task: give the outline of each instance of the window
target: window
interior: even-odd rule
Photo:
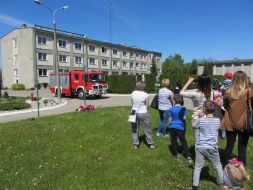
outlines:
[[[95,65],[95,58],[89,58],[89,64],[91,65]]]
[[[102,47],[102,53],[106,53],[107,49],[104,47]]]
[[[59,47],[61,47],[66,48],[66,41],[64,40],[60,40],[58,41],[59,43]]]
[[[78,64],[82,63],[82,57],[78,56],[75,56],[75,63]]]
[[[14,76],[18,76],[18,69],[14,69]]]
[[[123,51],[123,56],[127,56],[127,52],[125,51]]]
[[[82,44],[80,43],[75,43],[75,49],[77,50],[81,50],[82,48]]]
[[[46,37],[38,36],[38,44],[43,45],[47,44],[46,43]]]
[[[115,49],[112,50],[113,54],[113,55],[117,55],[117,50]]]
[[[65,55],[59,55],[59,62],[66,63],[67,61],[67,56]]]
[[[123,67],[127,67],[127,62],[125,61],[122,62]]]
[[[139,57],[139,55],[140,54],[136,53],[136,57]]]
[[[39,52],[38,55],[38,60],[42,61],[46,61],[47,54],[45,53],[43,53]]]
[[[79,75],[77,74],[74,75],[74,80],[79,80]]]
[[[102,66],[107,66],[107,60],[103,59],[102,60]]]
[[[47,69],[39,69],[39,75],[40,77],[47,76],[48,76],[47,73]]]
[[[131,69],[132,68],[134,67],[134,63],[132,61],[130,64]]]
[[[116,60],[111,61],[113,62],[113,66],[118,66],[118,64]]]
[[[18,47],[17,46],[17,39],[16,38],[12,40],[13,49],[14,48]]]
[[[139,67],[139,63],[136,63],[136,67]]]
[[[94,52],[95,50],[95,46],[93,45],[89,45],[89,50],[90,52]]]
[[[59,73],[69,73],[69,70],[67,69],[59,69]]]
[[[132,52],[130,52],[130,57],[134,57],[134,53]]]

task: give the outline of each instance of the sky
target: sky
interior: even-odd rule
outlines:
[[[241,59],[253,59],[253,0],[40,0],[41,2],[49,7],[53,10],[66,5],[70,6],[65,10],[61,10],[56,13],[56,24],[58,29],[86,35],[91,39],[110,42],[110,1],[111,1],[111,42],[116,44],[123,43],[130,46],[136,46],[142,49],[153,51],[161,52],[164,61],[169,55],[180,54],[186,62],[190,62],[194,59],[200,60],[204,59],[223,60],[228,60],[236,58]],[[24,23],[30,26],[35,24],[52,27],[52,16],[49,11],[43,6],[35,4],[33,0],[0,0],[0,37]]]

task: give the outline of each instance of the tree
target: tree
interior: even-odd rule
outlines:
[[[154,57],[153,55],[152,62],[150,70],[150,73],[156,77],[158,75],[157,71],[157,67],[155,59],[155,55]]]
[[[203,60],[202,62],[204,65],[203,74],[208,74],[206,75],[212,76],[213,74],[213,61],[210,59],[206,59],[208,60]]]

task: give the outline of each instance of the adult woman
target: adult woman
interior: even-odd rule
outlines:
[[[192,100],[193,104],[192,124],[192,126],[195,136],[195,142],[197,139],[199,134],[199,130],[197,128],[197,124],[200,116],[201,117],[203,114],[203,106],[205,101],[211,99],[212,99],[213,94],[211,92],[211,79],[208,75],[204,74],[200,76],[199,76],[197,80],[197,89],[189,91],[187,89],[190,84],[194,81],[194,78],[190,76],[187,82],[184,86],[180,92],[180,96],[181,95],[184,97],[190,98]]]
[[[158,107],[160,119],[157,129],[157,136],[158,136],[162,135],[164,137],[169,136],[166,133],[167,126],[168,122],[168,118],[167,111],[172,107],[173,93],[172,91],[168,89],[170,81],[168,80],[170,79],[163,79],[161,85],[161,89],[159,90],[158,97]]]
[[[253,90],[248,86],[248,79],[246,73],[242,71],[238,71],[233,75],[231,87],[226,91],[224,99],[224,106],[227,111],[226,111],[221,124],[221,128],[226,130],[227,138],[227,143],[225,153],[225,160],[226,164],[231,155],[234,145],[237,135],[238,137],[238,160],[239,160],[246,164],[246,150],[249,138],[249,134],[245,129],[246,118],[247,114],[247,102],[248,98],[252,98],[253,94]]]
[[[148,95],[145,91],[144,93],[145,86],[145,82],[141,81],[139,81],[136,83],[136,87],[135,91],[133,91],[131,96],[132,106],[132,112],[136,113],[136,122],[131,124],[132,125],[133,141],[133,149],[138,149],[139,147],[138,127],[138,123],[139,124],[143,127],[146,138],[147,143],[148,143],[150,148],[155,148],[154,141],[152,136],[152,132],[150,127],[150,123],[149,116],[147,110],[149,104]]]

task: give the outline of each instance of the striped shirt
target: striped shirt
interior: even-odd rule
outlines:
[[[200,118],[198,124],[197,123],[197,128],[199,128],[199,134],[196,145],[197,148],[210,149],[216,149],[218,148],[217,143],[218,145],[218,131],[220,127],[220,122],[219,118],[213,117],[202,117],[204,118]]]
[[[159,105],[158,109],[161,110],[165,111],[169,110],[172,106],[170,101],[170,97],[172,100],[173,94],[174,93],[170,90],[166,88],[162,88],[159,90],[159,94],[158,99]]]

